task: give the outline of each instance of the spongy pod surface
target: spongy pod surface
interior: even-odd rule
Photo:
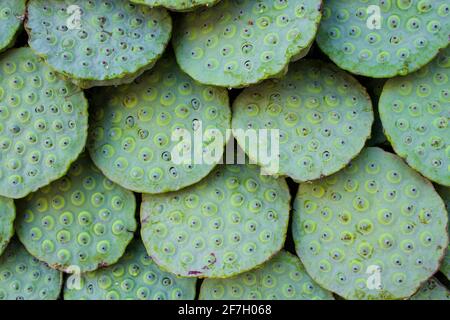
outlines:
[[[410,297],[438,269],[448,244],[447,226],[448,218],[443,202],[429,181],[410,168],[397,156],[377,148],[367,148],[343,170],[334,175],[309,184],[301,184],[294,204],[293,233],[296,250],[310,276],[326,289],[330,290],[347,299],[400,299]]]
[[[257,83],[265,79],[275,77],[283,73],[291,59],[307,48],[313,41],[316,34],[321,17],[321,0],[294,1],[278,0],[264,0],[260,1],[242,0],[222,0],[215,7],[200,9],[181,17],[174,33],[173,43],[178,63],[183,70],[193,78],[202,83],[227,87],[242,87]]]
[[[196,279],[192,278],[180,278],[170,273],[162,271],[148,255],[140,240],[133,240],[127,249],[124,256],[115,264],[106,268],[82,274],[80,279],[75,276],[69,277],[66,282],[64,292],[64,300],[194,300],[196,293]]]
[[[0,300],[54,300],[58,299],[62,288],[63,278],[62,273],[49,267],[46,263],[40,261],[28,253],[21,243],[15,239],[8,246],[5,252],[0,257]]]
[[[284,244],[289,218],[289,191],[285,180],[261,175],[255,165],[219,165],[208,177],[196,184],[176,192],[157,195],[144,194],[141,209],[141,233],[144,244],[149,254],[162,269],[181,276],[223,278],[230,277],[260,265],[278,252]]]
[[[286,76],[280,80],[268,80],[258,85],[245,89],[233,103],[233,118],[232,123],[233,133],[241,148],[248,154],[249,158],[255,161],[269,173],[276,175],[287,175],[297,181],[309,181],[333,174],[341,169],[360,152],[370,134],[373,121],[373,114],[371,101],[366,91],[356,79],[332,65],[316,60],[307,59],[292,64]],[[274,142],[279,144],[279,164],[260,158],[261,150],[256,145],[247,143],[250,130],[265,130],[279,130],[278,140],[268,139],[268,150],[274,148]]]
[[[134,195],[131,191],[126,190],[106,178],[94,165],[86,154],[82,154],[78,160],[72,165],[67,175],[34,193],[17,203],[17,214],[15,226],[18,237],[32,255],[47,263],[53,268],[70,273],[75,272],[86,272],[115,263],[121,257],[132,238],[137,226],[135,218],[136,202]]]
[[[14,233],[14,221],[16,214],[15,206],[13,200],[0,196],[0,256],[7,246]]]
[[[22,24],[25,17],[26,5],[26,0],[2,0],[0,3],[0,28],[2,31],[0,35],[0,52],[1,52],[12,46],[16,38],[22,27]]]
[[[211,6],[215,4],[221,0],[130,0],[135,3],[147,5],[151,7],[157,7],[161,6],[169,9],[175,11],[190,11],[198,7],[203,6]]]
[[[450,186],[450,128],[449,124],[450,112],[450,47],[444,50],[429,64],[420,70],[405,77],[398,77],[390,80],[384,85],[379,104],[379,111],[385,133],[392,146],[398,155],[404,158],[409,165],[426,177],[442,185]]]
[[[170,16],[164,8],[156,8],[152,9],[147,6],[137,5],[125,0],[104,1],[100,0],[81,1],[73,0],[30,0],[28,7],[28,19],[25,26],[28,33],[30,46],[36,53],[44,58],[52,68],[70,78],[81,87],[104,86],[128,83],[150,68],[162,54],[169,42],[172,30],[172,24]]]
[[[250,271],[231,278],[223,279],[205,279],[202,284],[200,291],[200,300],[334,300],[333,296],[330,292],[323,289],[316,284],[306,272],[298,257],[291,254],[283,250],[259,268]]]
[[[450,187],[437,186],[437,190],[444,202],[447,210],[447,212],[450,216]],[[446,254],[442,262],[440,270],[450,281],[450,243],[446,253]]]
[[[63,176],[82,151],[86,143],[88,120],[87,101],[82,91],[70,82],[61,79],[28,48],[10,49],[0,56],[0,161],[2,165],[0,169],[0,195],[15,199],[21,198],[43,186]]]
[[[356,74],[378,78],[388,78],[413,72],[425,65],[437,55],[440,49],[444,48],[449,44],[450,30],[450,5],[447,0],[325,0],[324,4],[322,21],[317,36],[317,42],[320,48],[341,68]]]
[[[421,287],[419,291],[410,298],[410,300],[450,300],[450,291],[436,279],[437,278],[432,277]]]
[[[137,192],[150,193],[159,193],[178,190],[197,182],[206,176],[220,160],[226,143],[230,134],[231,118],[227,89],[198,84],[180,70],[172,56],[168,54],[159,61],[155,67],[131,84],[113,88],[100,89],[94,96],[88,146],[92,159],[107,177],[126,188]]]

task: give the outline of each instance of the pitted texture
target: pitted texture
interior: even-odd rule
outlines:
[[[135,3],[147,5],[151,7],[157,7],[161,6],[169,9],[175,11],[190,11],[198,7],[203,6],[211,6],[215,4],[221,0],[130,0]]]
[[[450,300],[450,293],[445,286],[440,283],[436,278],[432,277],[423,285],[419,291],[410,298],[410,300]]]
[[[140,240],[134,240],[128,247],[124,256],[114,265],[104,269],[86,273],[81,275],[81,280],[74,277],[69,277],[65,285],[64,300],[194,300],[196,293],[196,279],[190,278],[179,278],[170,273],[162,271],[159,268],[148,255]]]
[[[285,251],[282,251],[259,268],[253,270],[231,278],[223,279],[205,279],[201,286],[200,295],[200,300],[332,300],[334,299],[331,293],[323,289],[310,278],[300,261],[297,257]]]
[[[0,196],[0,257],[3,252],[7,246],[10,240],[14,233],[14,220],[16,215],[15,206],[13,200]]]
[[[272,174],[289,176],[297,181],[309,181],[333,174],[341,169],[360,152],[370,134],[373,118],[371,101],[365,89],[353,77],[331,65],[317,60],[303,60],[291,66],[289,71],[283,79],[278,81],[270,80],[244,90],[233,103],[233,132],[239,144],[249,157]],[[247,141],[246,130],[262,130],[279,130],[279,168],[270,168],[273,163],[268,164],[261,161],[261,150]],[[273,141],[268,139],[269,151]]]
[[[437,186],[437,190],[444,202],[447,210],[447,212],[450,216],[450,187]],[[449,245],[446,254],[441,264],[441,266],[440,270],[450,281],[450,243]]]
[[[71,164],[83,150],[86,142],[88,121],[87,102],[82,91],[71,83],[58,78],[55,73],[35,56],[29,48],[11,49],[0,56],[0,163],[0,195],[12,198],[21,198],[63,176]]]
[[[25,17],[26,5],[26,0],[2,0],[0,3],[0,28],[2,31],[0,34],[0,52],[1,52],[12,46],[18,34],[22,27],[22,23]]]
[[[301,184],[294,204],[293,233],[296,250],[311,277],[325,288],[347,299],[397,299],[409,297],[437,270],[448,244],[447,227],[448,219],[443,202],[429,182],[410,168],[398,156],[385,152],[378,148],[367,148],[345,169],[334,175],[310,184]]]
[[[146,70],[150,69],[163,52],[170,39],[172,28],[171,18],[165,9],[159,8],[152,9],[146,6],[132,4],[127,0],[90,0],[86,1],[68,0],[31,0],[28,5],[28,19],[26,25],[30,46],[36,53],[45,58],[51,67],[70,78],[81,87],[86,88],[94,86],[116,85],[130,82]]]
[[[405,75],[419,69],[430,61],[440,50],[448,45],[450,37],[450,3],[446,0],[324,0],[323,17],[317,37],[317,42],[320,48],[340,67],[353,73],[376,78],[387,78],[399,75]]]
[[[195,183],[207,175],[221,159],[231,120],[228,95],[226,89],[202,85],[194,81],[181,71],[172,57],[164,57],[153,69],[142,76],[132,84],[103,90],[95,95],[93,114],[91,118],[90,135],[88,147],[93,160],[107,177],[126,188],[137,192],[150,193],[159,193],[178,190]],[[215,146],[216,142],[220,151],[215,158],[203,159],[204,150],[209,150],[208,145]],[[174,140],[173,135],[183,130],[189,134],[190,138],[178,137]],[[179,156],[178,150],[188,156],[185,162],[177,160],[172,156]],[[198,145],[195,136],[203,135],[202,145]],[[214,130],[218,133],[208,137],[208,133]],[[198,151],[202,159],[196,163]],[[213,139],[217,136],[221,136],[223,141]]]
[[[18,240],[13,240],[9,245],[4,253],[0,257],[0,300],[54,300],[58,299],[61,289],[63,280],[62,273],[49,267],[46,263],[40,261],[28,253]]]
[[[30,195],[17,204],[16,231],[20,240],[32,255],[47,263],[53,268],[70,273],[78,271],[83,272],[91,271],[115,263],[123,254],[137,227],[135,219],[136,202],[132,192],[124,189],[103,176],[99,170],[94,166],[88,156],[83,154],[71,167],[67,175],[34,193]]]
[[[141,210],[141,234],[148,253],[161,268],[181,276],[223,278],[232,276],[260,265],[280,250],[284,243],[288,224],[290,196],[286,182],[282,179],[275,179],[269,176],[261,176],[257,167],[250,165],[220,165],[211,174],[196,185],[183,189],[178,192],[159,195],[144,195]]]
[[[387,138],[398,155],[404,158],[409,165],[431,180],[443,185],[450,186],[450,128],[449,124],[450,114],[450,47],[444,50],[429,64],[417,72],[407,76],[390,79],[384,86],[379,105],[380,115]]]
[[[306,0],[298,1],[276,0],[263,0],[259,1],[245,0],[222,0],[212,8],[201,9],[181,17],[174,36],[173,43],[178,63],[183,70],[196,80],[202,83],[227,87],[244,87],[278,75],[284,72],[291,59],[307,48],[313,41],[317,31],[321,16],[321,0]]]

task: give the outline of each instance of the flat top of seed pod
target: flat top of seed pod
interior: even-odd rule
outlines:
[[[84,148],[87,135],[88,116],[87,109],[87,102],[82,91],[70,82],[59,79],[53,71],[36,57],[29,48],[20,48],[7,51],[0,56],[0,161],[2,165],[0,169],[0,195],[12,198],[21,198],[43,186],[63,176],[73,162]]]
[[[14,233],[14,226],[13,226],[16,213],[15,212],[15,206],[13,200],[0,196],[0,255],[2,254],[9,242]]]
[[[437,190],[444,202],[447,210],[447,212],[450,217],[450,189],[449,187],[437,186]],[[441,264],[441,266],[440,270],[450,281],[450,242],[446,253],[446,254]]]
[[[442,201],[429,182],[409,167],[396,155],[385,152],[378,148],[367,148],[345,169],[334,175],[313,183],[301,184],[295,202],[292,228],[296,250],[310,276],[325,288],[347,299],[397,299],[409,297],[437,270],[448,243],[447,230],[448,217]]]
[[[433,59],[440,49],[444,48],[449,44],[450,28],[450,5],[447,0],[328,0],[324,1],[323,16],[317,38],[318,45],[337,65],[344,69],[354,73],[377,78],[386,78],[398,75],[404,75],[419,69]]]
[[[152,9],[146,6],[132,4],[127,0],[106,1],[102,0],[79,1],[73,0],[31,0],[28,5],[28,19],[25,25],[30,38],[28,42],[34,51],[45,58],[48,63],[56,70],[71,78],[82,87],[89,87],[99,85],[115,85],[125,82],[130,82],[144,71],[150,68],[163,52],[170,39],[172,27],[170,16],[165,9],[159,8]]]
[[[354,157],[360,152],[370,134],[373,118],[371,101],[365,89],[351,76],[332,65],[316,60],[303,60],[298,63],[293,64],[285,77],[278,81],[270,80],[246,89],[238,96],[233,105],[233,133],[241,147],[250,157],[270,173],[290,176],[297,181],[308,181],[332,174],[340,170]],[[262,162],[259,156],[261,152],[255,145],[247,142],[248,130],[262,130],[260,129],[279,130],[279,166]],[[276,141],[270,138],[268,142],[270,149]]]
[[[0,34],[0,53],[6,49],[11,46],[21,28],[24,19],[26,8],[26,0],[2,0],[0,3],[0,27],[2,31]]]
[[[410,300],[450,300],[450,293],[445,286],[440,283],[436,278],[432,277],[425,283],[417,293],[410,298]]]
[[[426,177],[442,185],[450,186],[450,127],[448,123],[450,116],[450,46],[438,55],[436,59],[417,72],[407,76],[390,79],[384,86],[379,105],[379,110],[385,133],[397,154],[405,159],[408,164]]]
[[[117,263],[110,267],[82,274],[80,279],[73,277],[68,278],[65,285],[64,296],[64,300],[194,300],[196,293],[196,279],[190,278],[179,278],[172,274],[161,270],[148,255],[140,240],[134,240],[127,249],[124,256]]]
[[[124,189],[104,177],[101,173],[92,163],[88,156],[83,154],[71,167],[67,175],[23,199],[17,205],[16,231],[19,238],[29,252],[55,269],[67,272],[86,272],[115,263],[123,254],[137,227],[135,217],[136,201],[132,192]]]
[[[312,280],[297,257],[285,251],[280,251],[278,254],[259,268],[250,271],[231,278],[223,279],[205,279],[202,284],[200,292],[200,299],[203,300],[308,300],[334,300],[333,295],[320,287]]]
[[[61,289],[63,280],[62,273],[49,267],[46,263],[40,261],[29,254],[18,240],[12,240],[4,253],[0,257],[0,300],[56,300],[59,296]]]
[[[275,76],[283,72],[292,58],[308,47],[315,37],[321,17],[321,0],[305,0],[300,3],[294,1],[280,0],[263,0],[259,1],[245,0],[222,0],[212,8],[201,9],[182,16],[177,27],[173,40],[177,60],[181,68],[193,78],[202,83],[228,87],[244,87]]]
[[[211,6],[215,4],[221,0],[131,0],[131,2],[139,4],[150,5],[148,6],[155,7],[162,6],[171,10],[178,11],[190,11],[200,6]]]
[[[179,69],[174,58],[165,56],[155,67],[136,80],[133,84],[100,90],[95,96],[93,114],[91,118],[90,135],[88,147],[93,160],[107,177],[128,189],[145,193],[159,193],[177,190],[197,182],[207,175],[220,160],[226,141],[227,131],[230,127],[231,115],[227,90],[223,88],[219,88],[198,84]],[[211,158],[202,153],[205,148],[211,152]],[[200,142],[194,140],[197,136],[204,137]],[[217,154],[212,153],[216,145],[218,150]],[[213,137],[216,137],[215,143],[211,143]]]
[[[257,167],[252,165],[219,165],[209,176],[197,184],[179,191],[158,195],[144,195],[141,210],[142,238],[148,252],[159,266],[163,269],[181,276],[223,278],[232,276],[251,269],[263,263],[280,250],[284,243],[288,224],[290,195],[285,179],[275,179],[269,176],[261,176]]]

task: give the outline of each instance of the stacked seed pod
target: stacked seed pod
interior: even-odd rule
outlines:
[[[0,245],[0,299],[188,299],[295,299],[299,300],[362,299],[449,299],[448,215],[450,204],[450,3],[446,0],[258,0],[0,0]]]

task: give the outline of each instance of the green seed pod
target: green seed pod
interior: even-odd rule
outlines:
[[[430,182],[411,169],[397,156],[386,152],[378,148],[367,148],[345,169],[334,175],[310,184],[301,184],[294,204],[293,233],[296,250],[309,274],[319,285],[347,299],[400,299],[409,297],[438,269],[448,244],[447,227],[448,219],[444,204]]]
[[[141,208],[141,233],[144,244],[149,254],[162,269],[180,276],[197,277],[226,278],[249,270],[265,262],[283,247],[288,226],[290,197],[288,188],[284,179],[275,179],[269,176],[261,176],[257,167],[252,165],[220,165],[206,178],[197,184],[176,192],[157,195],[143,195],[143,202]]]
[[[438,53],[440,49],[444,48],[449,44],[450,30],[450,5],[447,0],[324,0],[323,17],[317,36],[317,42],[322,51],[341,68],[356,74],[377,78],[389,78],[398,75],[405,75],[417,70],[432,60]]]
[[[90,135],[88,146],[92,159],[108,178],[126,188],[137,192],[150,193],[160,193],[177,190],[196,183],[207,175],[221,159],[231,120],[227,89],[201,85],[194,81],[179,69],[173,57],[165,56],[154,68],[136,80],[133,84],[103,89],[96,94],[94,103],[96,107],[91,118]],[[202,150],[218,143],[217,157],[205,158]],[[189,146],[183,150],[188,157],[176,160],[180,146]],[[204,137],[200,142],[192,141],[198,133]],[[194,155],[203,156],[197,162]],[[183,136],[189,134],[189,138]],[[211,147],[211,151],[216,149]]]
[[[396,153],[405,159],[410,166],[429,179],[446,186],[450,186],[450,128],[449,124],[450,112],[450,47],[440,53],[436,59],[417,72],[407,76],[390,79],[385,85],[380,99],[379,108],[380,115],[386,135]]]
[[[11,47],[14,43],[19,33],[22,29],[22,24],[25,17],[26,5],[26,0],[2,0],[0,3],[0,28],[2,31],[0,34],[0,53],[7,49]]]
[[[263,0],[259,1],[245,0],[222,0],[216,6],[195,11],[182,16],[174,33],[173,44],[178,62],[181,68],[193,78],[201,83],[234,88],[243,87],[260,82],[268,78],[276,77],[284,73],[291,59],[301,53],[310,46],[316,34],[321,17],[321,0],[306,0],[301,2],[282,0]]]
[[[51,267],[68,273],[92,271],[115,263],[123,254],[137,227],[135,217],[136,201],[132,192],[124,189],[107,179],[92,163],[88,156],[83,154],[71,167],[67,175],[34,193],[30,195],[17,204],[16,232],[19,238],[29,252],[40,260],[48,263]]]
[[[437,190],[444,202],[447,210],[447,212],[450,216],[450,189],[449,187],[437,186],[436,188]],[[442,262],[440,270],[450,281],[450,243],[449,245],[446,254]]]
[[[221,0],[131,0],[132,3],[147,5],[151,7],[157,7],[161,6],[174,11],[181,11],[183,12],[187,11],[191,11],[196,8],[201,6],[205,6],[207,7],[212,6]]]
[[[194,300],[196,293],[196,279],[188,278],[179,278],[170,273],[162,271],[159,268],[148,255],[144,247],[140,241],[134,240],[127,249],[125,254],[117,263],[110,267],[83,274],[78,278],[75,276],[69,277],[65,285],[64,296],[64,300]]]
[[[5,198],[0,196],[0,257],[3,252],[7,246],[10,240],[14,233],[14,226],[13,228],[14,220],[16,215],[14,203],[12,199]]]
[[[425,283],[417,293],[410,298],[410,300],[450,300],[450,291],[436,279],[437,278],[432,277]]]
[[[248,155],[268,172],[275,175],[287,175],[297,181],[309,181],[333,174],[346,166],[351,159],[358,155],[370,134],[373,118],[372,104],[366,91],[356,79],[332,65],[316,60],[305,60],[292,65],[287,75],[281,80],[268,80],[260,84],[246,89],[238,96],[233,105],[233,133],[241,147]],[[279,130],[279,168],[270,168],[274,163],[264,163],[260,157],[261,149],[247,143],[246,135],[237,131],[249,129],[258,130],[264,129]]]
[[[66,0],[30,0],[28,7],[28,19],[25,26],[28,33],[30,46],[38,55],[42,56],[51,67],[71,79],[82,88],[116,85],[131,82],[145,71],[151,68],[164,51],[170,39],[172,28],[171,18],[166,10],[161,8],[152,9],[146,6],[132,4],[126,0],[94,0],[88,1]]]
[[[60,294],[63,280],[62,273],[49,267],[46,263],[42,262],[30,255],[20,243],[18,240],[12,240],[3,255],[0,256],[0,300],[57,300]]]
[[[0,195],[15,199],[21,198],[63,176],[73,161],[75,161],[85,146],[87,136],[88,116],[87,108],[88,104],[82,91],[70,82],[59,79],[53,71],[35,56],[29,48],[20,48],[7,51],[0,56],[0,163]]]
[[[223,279],[205,279],[202,284],[200,292],[200,300],[308,300],[334,300],[333,295],[320,287],[312,280],[297,257],[285,251],[280,251],[278,254],[259,268],[250,271],[231,278]]]

